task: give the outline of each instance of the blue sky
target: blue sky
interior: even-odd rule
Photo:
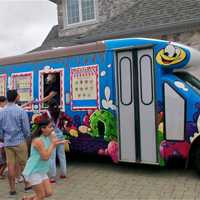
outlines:
[[[41,45],[41,44],[53,26],[57,24],[57,12],[55,4],[47,0],[1,0],[0,11],[0,58],[10,56],[22,54],[35,48]]]

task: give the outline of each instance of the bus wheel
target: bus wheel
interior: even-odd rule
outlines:
[[[194,156],[194,166],[197,172],[200,173],[200,147],[196,147],[195,149]]]

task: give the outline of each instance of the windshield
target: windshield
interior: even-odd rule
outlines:
[[[189,71],[184,70],[186,71],[178,71],[174,72],[175,75],[186,82],[188,84],[196,91],[200,94],[200,80],[198,78],[200,77],[200,73],[197,77],[192,73],[189,73]],[[200,70],[198,71],[200,72]],[[197,75],[196,73],[195,75]]]

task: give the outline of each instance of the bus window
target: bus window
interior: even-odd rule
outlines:
[[[176,90],[174,90],[171,86],[166,83],[164,85],[165,106],[165,125],[166,139],[169,140],[182,140],[184,139],[185,117],[185,100],[178,94]],[[176,112],[174,112],[174,109],[176,109]],[[173,112],[173,116],[172,114]]]
[[[7,75],[5,74],[1,74],[0,77],[0,96],[6,96],[6,87]]]
[[[27,72],[23,73],[13,73],[11,77],[12,81],[12,89],[17,89],[18,93],[20,96],[20,100],[21,101],[17,102],[20,106],[21,105],[25,104],[24,105],[33,99],[33,73],[31,72]],[[27,105],[26,108],[27,109],[29,110],[32,109],[31,103],[30,105]]]
[[[56,93],[54,97],[52,98],[55,99],[58,104],[60,105],[60,73],[58,72],[54,72],[52,73],[45,73],[43,79],[43,98],[44,98],[49,95],[49,93],[53,91],[54,92]],[[43,108],[46,108],[47,106],[47,104],[45,103],[43,103]]]
[[[200,80],[199,80],[193,75],[186,71],[178,71],[173,73],[182,80],[183,80],[189,85],[197,92],[200,94]]]

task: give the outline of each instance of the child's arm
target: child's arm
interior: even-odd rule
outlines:
[[[48,149],[45,149],[45,147],[43,141],[39,139],[35,139],[34,141],[33,139],[32,145],[37,149],[40,154],[41,158],[44,160],[48,160],[50,157],[56,145],[53,143],[51,143]]]
[[[61,144],[63,144],[67,142],[67,141],[64,140],[60,141],[55,138],[54,138],[48,149],[45,149],[44,144],[42,141],[43,140],[37,139],[33,140],[33,143],[32,143],[35,148],[37,149],[40,154],[41,158],[44,160],[48,160],[50,157],[53,151],[56,146],[56,145]]]

